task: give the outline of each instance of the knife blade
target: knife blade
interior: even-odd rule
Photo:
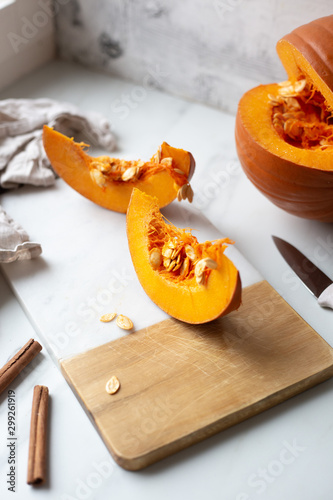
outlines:
[[[284,240],[276,236],[272,236],[274,242],[277,248],[285,260],[306,287],[318,300],[319,305],[323,307],[328,307],[333,309],[333,281],[302,253],[292,245]]]

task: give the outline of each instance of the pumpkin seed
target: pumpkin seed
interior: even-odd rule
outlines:
[[[203,285],[205,281],[205,276],[203,272],[201,275],[196,276],[196,281],[198,285]]]
[[[153,269],[158,269],[162,263],[162,255],[160,249],[156,248],[153,248],[150,252],[149,257],[149,261]]]
[[[191,245],[186,245],[185,248],[185,252],[187,256],[190,260],[194,261],[197,257],[196,253],[194,249]]]
[[[184,277],[186,277],[189,271],[190,264],[190,260],[189,257],[186,257],[181,265],[180,271],[180,275]]]
[[[201,276],[204,272],[206,267],[206,263],[204,259],[202,259],[198,261],[195,266],[195,276]]]
[[[118,315],[116,322],[119,327],[125,330],[131,330],[133,327],[133,322],[126,316],[122,315]]]
[[[173,249],[171,248],[167,248],[169,247],[165,248],[163,247],[162,251],[162,255],[166,258],[170,259],[172,255],[173,251]]]
[[[127,181],[131,180],[135,177],[136,177],[138,171],[137,167],[130,167],[125,170],[125,171],[122,175],[122,179],[123,181]]]
[[[105,314],[100,317],[100,321],[105,322],[109,322],[113,320],[116,316],[116,313],[112,312],[114,313],[109,313]]]
[[[195,270],[194,270],[197,283],[200,285],[204,283],[205,279],[205,277],[204,272],[206,267],[210,268],[211,269],[217,269],[217,262],[210,258],[204,258],[200,260],[195,264]]]
[[[306,84],[306,79],[303,79],[298,81],[294,84],[294,88],[297,93],[298,93],[302,92],[305,88]]]
[[[186,195],[187,193],[187,198],[190,204],[191,202],[192,204],[194,194],[192,189],[189,183],[188,185],[187,191]]]
[[[94,182],[100,187],[102,188],[106,186],[106,180],[102,173],[98,169],[94,168],[93,167],[90,171],[90,176],[93,181]]]
[[[169,271],[175,270],[174,269],[177,264],[178,263],[174,260],[172,260],[166,270]]]
[[[171,167],[172,165],[173,159],[170,157],[165,157],[167,158],[163,158],[160,162],[161,165],[167,166]]]
[[[281,87],[284,87],[292,85],[290,84],[292,83],[288,80],[280,82],[277,84]]]
[[[171,259],[170,258],[167,258],[163,259],[163,264],[165,268],[168,268],[171,262]]]
[[[106,392],[111,395],[116,393],[119,389],[120,388],[120,384],[119,379],[115,376],[113,376],[107,381],[106,386]]]
[[[217,269],[218,266],[216,261],[210,258],[203,258],[205,259],[201,259],[205,262],[206,267],[207,267],[213,270]]]
[[[292,109],[290,110],[297,109],[301,109],[301,107],[298,101],[295,97],[286,97],[284,100],[289,109],[290,108]]]
[[[161,146],[159,146],[158,150],[155,156],[155,160],[157,164],[158,163],[159,164],[161,160]]]

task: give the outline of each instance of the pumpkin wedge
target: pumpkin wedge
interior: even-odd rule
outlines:
[[[79,193],[100,206],[119,212],[126,213],[132,191],[134,186],[147,193],[157,197],[160,208],[166,206],[176,198],[192,201],[193,193],[189,181],[193,174],[195,166],[193,156],[189,152],[169,146],[166,142],[162,144],[155,155],[148,161],[128,161],[106,156],[92,157],[83,149],[89,146],[83,143],[78,143],[47,126],[43,127],[43,142],[46,153],[53,168],[62,179]]]
[[[193,324],[205,323],[227,314],[240,306],[241,300],[241,282],[238,270],[231,261],[224,253],[225,248],[232,242],[227,238],[211,242],[200,243],[190,230],[180,229],[165,220],[160,212],[157,200],[134,187],[127,213],[127,234],[130,251],[134,267],[141,285],[149,297],[163,310],[173,317],[182,321]]]
[[[296,29],[277,43],[277,52],[287,72],[288,80],[277,84],[261,85],[247,92],[240,101],[236,118],[235,138],[238,155],[244,171],[253,184],[269,199],[279,207],[296,216],[328,222],[333,222],[333,28],[333,15],[317,20]]]

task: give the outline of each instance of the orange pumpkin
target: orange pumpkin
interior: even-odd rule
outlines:
[[[44,148],[52,166],[61,178],[82,195],[101,206],[119,212],[126,213],[133,187],[137,187],[141,190],[156,197],[160,207],[166,206],[174,200],[177,196],[179,200],[188,198],[192,202],[193,193],[189,182],[194,172],[195,162],[191,153],[169,146],[165,141],[160,147],[156,154],[147,162],[141,161],[127,161],[106,156],[92,157],[83,150],[87,145],[83,143],[79,143],[44,125],[43,136]]]
[[[288,80],[279,84],[261,85],[247,92],[240,101],[236,118],[235,138],[238,155],[246,175],[261,192],[276,205],[290,213],[301,217],[329,222],[333,222],[333,122],[331,116],[333,108],[333,15],[317,20],[298,28],[277,43],[277,52],[287,72]]]
[[[223,239],[212,242],[199,243],[196,237],[188,230],[180,229],[167,222],[160,213],[157,199],[150,196],[134,188],[127,213],[127,230],[128,242],[133,264],[140,282],[147,295],[163,310],[173,317],[188,323],[197,324],[204,323],[225,315],[238,308],[241,302],[241,282],[238,270],[223,252],[231,240]]]

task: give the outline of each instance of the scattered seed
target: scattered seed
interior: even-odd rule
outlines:
[[[111,395],[116,393],[119,389],[120,388],[120,384],[119,380],[116,376],[112,376],[108,381],[106,384],[106,392]]]
[[[175,172],[180,175],[186,175],[184,174],[186,173],[181,170],[177,168],[174,168],[174,172]]]
[[[112,312],[114,313],[108,313],[101,316],[100,319],[101,322],[109,322],[113,320],[116,316],[116,313]]]
[[[125,330],[131,330],[133,327],[133,322],[126,316],[122,315],[118,315],[116,322],[119,327]]]

